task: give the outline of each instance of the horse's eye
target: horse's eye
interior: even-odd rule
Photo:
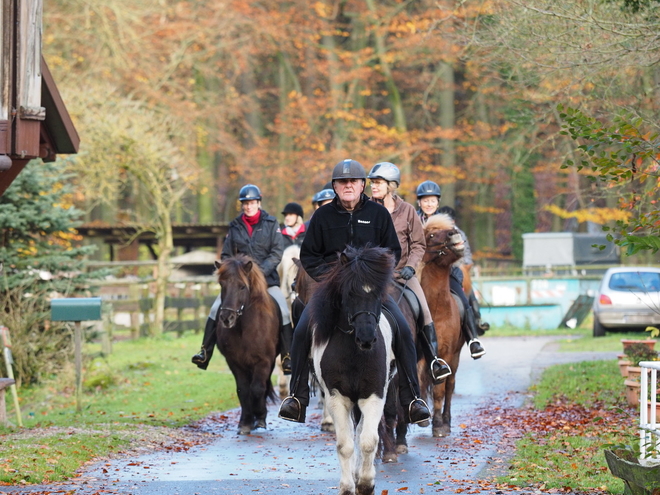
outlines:
[[[429,238],[433,238],[434,236],[434,234],[430,234],[429,237]]]

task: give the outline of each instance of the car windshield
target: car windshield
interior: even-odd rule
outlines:
[[[609,284],[609,289],[617,291],[637,291],[639,292],[660,291],[660,273],[652,272],[623,272],[621,273],[615,273],[611,276]]]

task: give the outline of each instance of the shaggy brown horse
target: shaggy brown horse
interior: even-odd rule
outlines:
[[[464,255],[464,243],[460,234],[455,228],[449,216],[442,214],[437,214],[430,217],[424,228],[426,241],[426,252],[422,260],[424,264],[420,279],[436,328],[438,344],[438,356],[448,363],[453,373],[443,383],[433,386],[427,372],[420,373],[420,385],[424,391],[432,391],[434,412],[432,429],[434,438],[450,435],[451,428],[451,402],[455,386],[461,350],[466,341],[462,331],[458,304],[450,292],[449,280],[452,264]]]
[[[258,266],[249,256],[237,255],[216,264],[218,281],[221,287],[222,301],[217,320],[217,344],[235,378],[241,409],[241,415],[239,423],[239,434],[248,434],[255,428],[266,428],[267,400],[276,398],[270,378],[279,352],[278,347],[280,320],[278,307],[268,292],[265,278]]]

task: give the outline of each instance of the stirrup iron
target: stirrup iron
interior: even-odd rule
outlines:
[[[438,382],[452,375],[452,371],[451,368],[446,361],[439,357],[435,357],[433,361],[431,362],[430,367],[431,376],[434,381]],[[438,363],[442,364],[447,367],[447,372],[446,372],[438,377],[435,376],[433,372],[433,367],[434,363]]]

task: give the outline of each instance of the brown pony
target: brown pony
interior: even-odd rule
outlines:
[[[419,278],[426,297],[436,328],[438,344],[438,356],[448,363],[453,373],[443,383],[433,386],[427,372],[420,373],[420,387],[426,391],[432,391],[433,399],[433,437],[449,436],[451,429],[451,402],[454,391],[461,350],[466,341],[461,330],[461,322],[458,305],[450,292],[449,280],[452,264],[464,255],[464,243],[460,234],[455,228],[450,217],[444,214],[437,214],[430,217],[425,225],[426,251],[422,261],[424,265]]]
[[[255,428],[266,428],[267,399],[275,400],[275,393],[270,379],[278,352],[280,319],[277,305],[268,292],[265,278],[258,266],[250,257],[240,254],[215,264],[218,281],[221,287],[222,301],[217,320],[217,344],[235,378],[241,409],[241,415],[239,423],[239,434],[248,434]]]

